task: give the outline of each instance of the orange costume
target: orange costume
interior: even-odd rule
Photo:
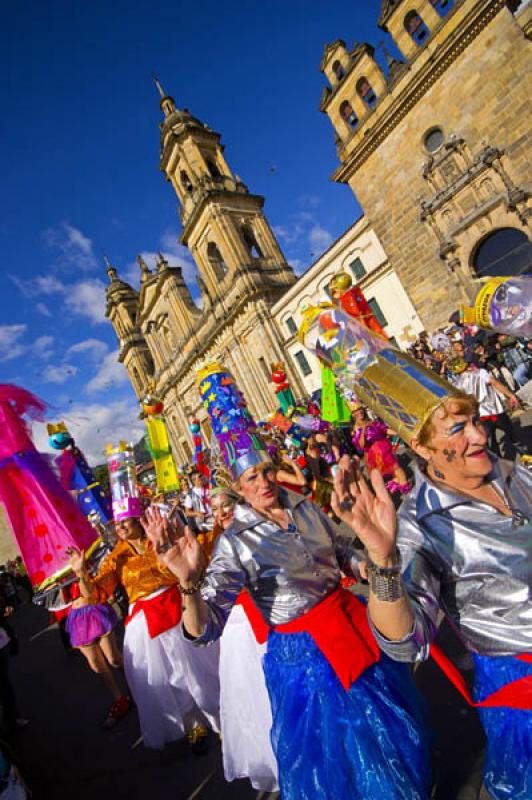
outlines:
[[[181,611],[181,596],[175,576],[159,562],[151,544],[146,542],[144,553],[138,553],[130,542],[121,540],[103,562],[97,577],[93,580],[91,601],[102,602],[113,594],[118,584],[122,584],[129,597],[129,613],[125,621],[126,631],[124,642],[124,666],[127,680],[137,707],[144,744],[149,747],[160,748],[167,742],[180,738],[206,722],[215,730],[219,730],[218,648],[196,648],[184,636],[180,625]]]
[[[103,602],[113,595],[117,585],[121,584],[124,588],[131,604],[146,597],[161,588],[177,585],[176,577],[158,561],[151,544],[147,544],[145,552],[141,554],[136,551],[132,544],[126,541],[120,541],[103,562],[97,577],[93,582],[93,597],[95,602]]]

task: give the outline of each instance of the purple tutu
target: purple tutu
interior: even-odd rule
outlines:
[[[65,626],[70,638],[72,647],[79,647],[91,645],[97,640],[111,632],[114,627],[118,622],[118,618],[113,608],[107,604],[98,604],[96,605],[86,605],[79,608],[72,609],[67,617]]]

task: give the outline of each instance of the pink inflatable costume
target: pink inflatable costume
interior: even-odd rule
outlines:
[[[46,405],[28,391],[10,384],[0,384],[0,497],[32,583],[36,587],[51,583],[53,579],[66,571],[66,549],[71,546],[88,551],[97,539],[97,534],[82,514],[73,498],[62,486],[45,458],[36,450],[23,417],[42,421]]]

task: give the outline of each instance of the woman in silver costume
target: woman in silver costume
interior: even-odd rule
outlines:
[[[353,473],[349,461],[342,462],[336,478],[337,499],[332,507],[343,520],[357,530],[367,549],[370,586],[369,614],[379,647],[396,661],[415,661],[426,658],[437,628],[437,616],[440,608],[475,661],[475,700],[482,701],[497,692],[496,705],[478,709],[487,737],[483,795],[498,800],[530,800],[532,794],[532,606],[530,596],[530,573],[532,476],[523,467],[496,458],[487,452],[485,432],[479,420],[477,403],[472,397],[461,396],[449,398],[434,411],[411,444],[424,465],[417,469],[415,486],[396,517],[391,499],[379,490],[374,496],[360,477]],[[378,488],[382,480],[377,474],[373,481]]]
[[[270,630],[263,665],[273,717],[271,737],[278,768],[282,800],[427,800],[430,793],[429,739],[421,706],[407,666],[395,663],[379,651],[368,625],[366,606],[340,585],[341,569],[351,576],[357,569],[359,554],[353,543],[353,532],[345,526],[336,526],[315,504],[276,485],[274,465],[252,450],[235,473],[244,502],[235,507],[233,523],[219,537],[209,566],[205,574],[198,544],[188,529],[172,530],[165,521],[154,518],[146,529],[160,560],[177,575],[184,596],[183,621],[186,632],[201,646],[218,639],[239,594],[245,587]]]

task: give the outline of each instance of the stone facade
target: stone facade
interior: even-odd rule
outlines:
[[[399,346],[404,348],[411,344],[422,329],[422,324],[408,296],[391,266],[382,246],[366,218],[362,217],[331,245],[282,297],[271,309],[273,319],[285,341],[286,363],[290,361],[297,366],[308,394],[321,387],[321,371],[317,359],[302,347],[294,333],[301,320],[300,308],[302,303],[313,303],[318,299],[327,297],[326,289],[333,275],[341,271],[347,272],[362,290],[366,298],[373,306],[385,331]]]
[[[152,380],[165,406],[165,414],[174,453],[178,463],[190,462],[193,450],[189,425],[193,417],[199,418],[207,441],[211,440],[211,429],[195,385],[195,372],[210,359],[219,359],[231,370],[247,399],[252,413],[259,419],[270,412],[274,396],[270,378],[269,363],[284,359],[283,341],[272,319],[270,308],[296,280],[284,257],[262,210],[264,198],[250,193],[238,175],[232,173],[224,157],[220,136],[185,110],[180,111],[159,86],[164,119],[161,125],[161,168],[180,200],[180,216],[183,228],[181,242],[189,247],[199,271],[200,304],[195,304],[179,267],[170,265],[161,255],[154,271],[140,258],[140,293],[120,279],[115,268],[108,262],[107,315],[115,328],[120,344],[119,358],[127,370],[137,396],[141,398]],[[295,367],[287,365],[289,378],[298,393],[304,390]]]
[[[427,329],[443,324],[462,301],[470,299],[480,278],[477,257],[481,246],[494,231],[508,230],[523,243],[520,269],[525,268],[530,250],[531,227],[530,192],[532,67],[528,39],[531,29],[530,3],[509,3],[493,0],[384,0],[379,25],[391,34],[405,61],[388,58],[388,75],[383,74],[369,45],[357,45],[349,52],[341,39],[326,47],[321,68],[331,86],[323,90],[321,109],[333,123],[340,165],[332,178],[351,186],[392,265]]]

